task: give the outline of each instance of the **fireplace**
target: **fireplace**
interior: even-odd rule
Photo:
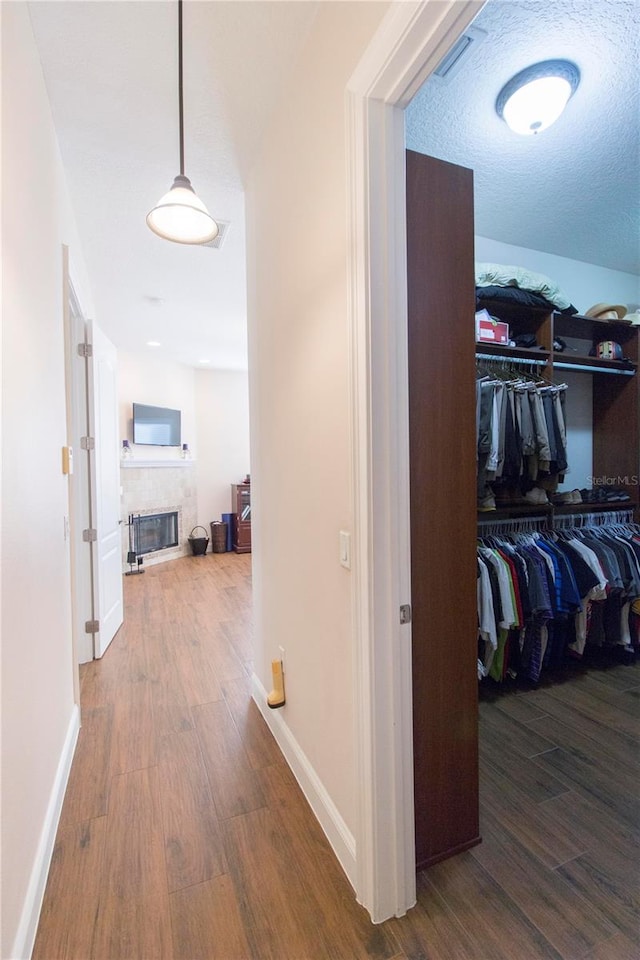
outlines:
[[[132,516],[144,519],[167,513],[177,513],[177,534],[172,537],[175,546],[152,550],[144,555],[145,567],[191,554],[188,538],[189,532],[197,523],[197,508],[195,460],[183,460],[139,461],[132,458],[121,462],[121,479],[122,487],[121,516],[128,518]],[[129,545],[129,533],[133,536],[135,529],[124,523],[122,541],[122,570],[124,574],[128,569],[128,554],[134,547]]]
[[[133,517],[134,544],[137,555],[143,555],[178,546],[178,512],[167,512],[147,515],[138,515]]]

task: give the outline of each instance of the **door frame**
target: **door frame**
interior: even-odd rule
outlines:
[[[400,623],[400,605],[410,603],[409,478],[404,108],[484,4],[484,0],[425,0],[421,4],[403,3],[391,6],[349,82],[346,90],[349,240],[349,324],[351,340],[351,406],[354,539],[354,574],[352,582],[358,801],[356,835],[357,864],[356,895],[375,923],[405,913],[416,901],[413,779],[411,625]]]

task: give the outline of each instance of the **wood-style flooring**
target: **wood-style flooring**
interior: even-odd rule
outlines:
[[[125,579],[126,621],[103,659],[81,667],[82,726],[58,832],[34,953],[35,960],[420,960],[639,960],[640,948],[638,921],[640,844],[638,813],[640,706],[640,666],[576,672],[571,681],[481,702],[481,846],[422,872],[418,879],[418,905],[405,916],[374,927],[351,889],[250,696],[251,618],[250,556],[211,554],[149,567],[144,576]]]

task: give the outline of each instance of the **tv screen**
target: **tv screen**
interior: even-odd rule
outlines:
[[[134,444],[161,446],[181,446],[181,414],[179,410],[170,409],[134,403],[133,408],[133,440]]]

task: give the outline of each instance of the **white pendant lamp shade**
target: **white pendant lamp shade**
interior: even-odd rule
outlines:
[[[183,51],[183,0],[178,0],[178,89],[180,174],[176,176],[170,191],[164,195],[147,216],[146,221],[150,229],[161,238],[184,244],[205,244],[215,239],[219,232],[218,224],[209,214],[204,204],[196,194],[185,172],[184,153]]]
[[[183,244],[200,244],[213,241],[219,232],[219,227],[193,189],[187,176],[178,175],[175,179],[170,191],[163,196],[147,216],[147,224],[152,231],[162,238]]]
[[[522,135],[537,134],[550,126],[559,118],[577,87],[580,79],[578,68],[568,61],[548,61],[531,66],[516,75],[503,87],[496,101],[496,111],[513,131]]]

